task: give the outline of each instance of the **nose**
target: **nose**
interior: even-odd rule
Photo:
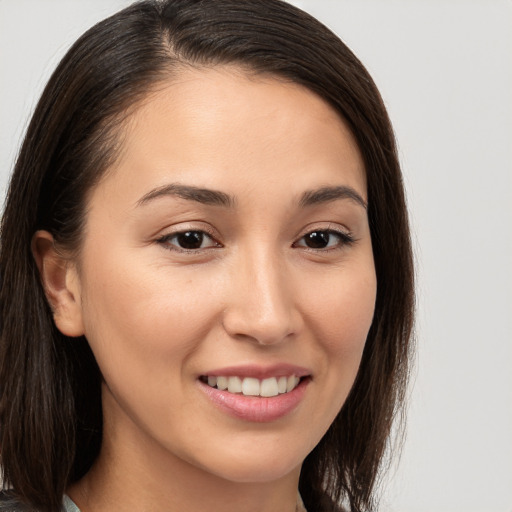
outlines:
[[[286,266],[280,258],[270,254],[253,254],[241,256],[235,270],[231,272],[230,285],[227,291],[229,299],[223,314],[223,326],[227,333],[234,338],[251,340],[261,345],[271,345],[282,342],[298,334],[301,324],[301,318],[293,297],[293,283],[290,275],[286,270]]]

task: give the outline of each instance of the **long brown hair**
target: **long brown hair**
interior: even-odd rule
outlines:
[[[1,343],[0,348],[0,443],[4,482],[20,500],[45,512],[58,512],[66,486],[84,476],[99,453],[102,433],[101,375],[85,338],[67,338],[56,329],[31,252],[31,238],[37,229],[46,229],[65,249],[79,251],[87,195],[117,156],[119,127],[132,108],[160,82],[176,76],[184,66],[237,65],[253,73],[269,74],[302,85],[325,99],[344,119],[357,141],[365,164],[368,188],[368,212],[378,284],[375,312],[357,378],[344,406],[324,437],[303,463],[299,489],[309,512],[345,507],[352,512],[370,510],[375,506],[375,485],[390,436],[392,423],[401,410],[409,371],[414,302],[412,257],[404,192],[392,128],[378,90],[362,64],[339,38],[311,16],[280,0],[149,0],[136,3],[93,27],[72,46],[52,76],[36,108],[21,149],[11,181],[1,227],[0,272]]]

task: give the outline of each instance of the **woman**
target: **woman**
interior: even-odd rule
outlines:
[[[394,419],[400,410],[407,377],[413,302],[413,274],[406,208],[392,130],[377,89],[361,64],[341,41],[317,21],[296,8],[277,0],[148,1],[137,3],[93,27],[70,49],[50,80],[37,107],[15,167],[2,222],[0,416],[5,509],[52,511],[155,510],[217,510],[278,511],[371,510],[375,505],[375,485]]]

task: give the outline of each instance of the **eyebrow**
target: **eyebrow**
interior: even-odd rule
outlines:
[[[353,201],[361,206],[365,209],[367,209],[367,203],[357,191],[351,187],[347,186],[335,186],[331,187],[322,187],[322,188],[305,192],[302,196],[299,203],[301,207],[306,207],[343,199],[348,199]]]
[[[137,206],[141,206],[155,199],[168,196],[174,196],[184,199],[198,202],[202,204],[227,207],[233,207],[236,203],[235,198],[223,192],[215,190],[188,185],[172,183],[156,188],[145,194],[142,198],[137,201]],[[367,210],[367,203],[356,190],[348,186],[328,186],[317,189],[308,191],[303,193],[299,202],[300,207],[305,207],[317,205],[343,199],[350,199]]]
[[[223,192],[210,189],[202,188],[189,185],[173,184],[169,184],[157,188],[150,191],[137,201],[137,206],[143,205],[157,198],[168,196],[175,196],[183,199],[195,201],[203,204],[230,207],[234,206],[235,202],[234,198]]]

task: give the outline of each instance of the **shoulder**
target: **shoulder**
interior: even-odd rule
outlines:
[[[0,491],[0,512],[38,512],[38,510],[31,507],[23,503],[13,494],[8,491]],[[69,497],[65,496],[64,495],[62,507],[62,512],[81,512],[78,508],[72,501]]]
[[[37,512],[36,510],[26,505],[21,502],[13,495],[7,491],[0,491],[0,512]]]

